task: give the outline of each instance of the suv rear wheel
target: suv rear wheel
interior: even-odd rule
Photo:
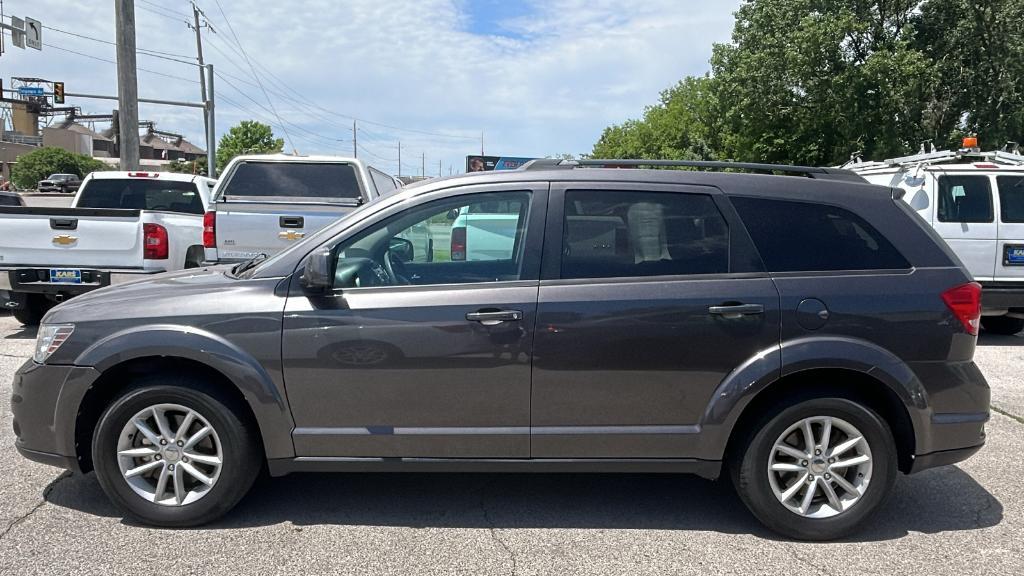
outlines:
[[[1005,316],[988,316],[981,319],[981,325],[985,331],[1000,335],[1014,335],[1024,330],[1024,319],[1016,318]]]
[[[200,382],[189,381],[185,378],[147,377],[111,403],[100,419],[93,438],[93,460],[98,479],[107,496],[126,513],[147,524],[170,527],[194,526],[210,522],[230,510],[248,491],[263,465],[254,432],[238,415],[238,405]]]
[[[806,540],[828,540],[846,535],[857,529],[884,504],[894,484],[897,468],[896,450],[891,431],[878,415],[861,404],[842,398],[821,398],[799,402],[785,407],[753,429],[746,444],[732,462],[733,481],[742,500],[755,516],[768,527],[790,537]]]

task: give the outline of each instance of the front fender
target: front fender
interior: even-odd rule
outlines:
[[[744,410],[756,396],[784,377],[814,369],[843,369],[863,373],[883,383],[899,397],[910,416],[918,449],[922,449],[920,433],[929,423],[929,411],[927,394],[922,384],[909,366],[890,352],[868,341],[835,336],[794,339],[760,352],[727,376],[717,388],[704,412],[701,423],[702,437],[707,440],[713,453],[707,456],[721,458],[734,428]]]
[[[83,350],[74,361],[77,366],[91,366],[101,373],[124,362],[138,358],[157,356],[190,359],[216,370],[227,378],[241,393],[248,403],[256,418],[268,458],[294,457],[294,450],[291,440],[291,432],[294,426],[283,390],[263,365],[244,349],[216,334],[198,328],[167,324],[135,326],[102,338]]]

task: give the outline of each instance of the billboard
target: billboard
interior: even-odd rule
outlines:
[[[492,156],[470,155],[466,159],[466,172],[481,172],[499,170],[511,170],[520,168],[525,163],[535,159],[535,158],[512,157]]]

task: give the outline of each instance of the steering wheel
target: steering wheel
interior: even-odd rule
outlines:
[[[350,257],[339,262],[335,274],[335,287],[360,287],[385,286],[395,284],[389,271],[374,259],[362,257]]]
[[[383,259],[384,267],[393,284],[406,285],[412,284],[407,277],[405,263],[395,255],[390,250],[386,250]]]

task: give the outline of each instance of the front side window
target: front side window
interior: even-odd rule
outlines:
[[[938,221],[943,222],[972,223],[988,223],[993,221],[992,197],[989,178],[985,176],[966,176],[939,176]]]
[[[884,236],[862,218],[847,210],[830,205],[762,198],[734,197],[731,200],[746,227],[769,271],[782,272],[907,269],[911,266]]]
[[[523,257],[531,197],[529,192],[484,193],[437,201],[409,209],[369,228],[334,247],[336,261],[335,288],[370,287],[375,286],[456,284],[524,280]],[[496,202],[518,207],[515,211],[498,214],[480,214],[481,207]]]
[[[710,196],[699,194],[629,191],[567,191],[565,197],[561,273],[561,278],[597,278],[708,274],[727,273],[729,268],[729,233],[727,224]]]
[[[997,177],[1001,209],[1001,221],[1005,223],[1024,223],[1024,176],[1015,176],[1001,176]]]

